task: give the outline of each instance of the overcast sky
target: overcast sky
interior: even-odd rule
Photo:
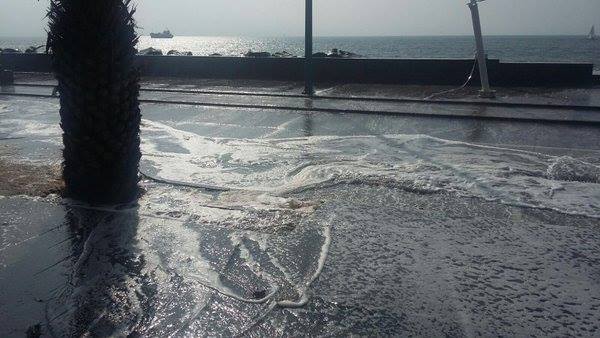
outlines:
[[[136,18],[143,34],[170,28],[177,35],[244,36],[302,36],[303,30],[304,0],[137,0],[138,13]],[[328,36],[423,35],[456,35],[471,34],[470,15],[465,0],[315,0],[315,35]],[[586,34],[592,24],[600,26],[600,0],[488,0],[480,4],[484,33],[491,35],[536,34]],[[0,0],[0,36],[26,37],[43,35],[45,27],[44,15],[49,0]]]

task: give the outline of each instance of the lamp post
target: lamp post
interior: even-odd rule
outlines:
[[[304,74],[305,84],[304,94],[310,96],[314,95],[314,80],[313,57],[313,7],[312,0],[305,0],[305,62],[304,66],[305,70]]]
[[[478,61],[480,77],[482,88],[480,92],[480,97],[487,98],[495,98],[495,92],[490,88],[486,58],[483,40],[478,6],[478,2],[485,1],[483,0],[469,0],[471,1],[467,4],[471,11],[472,17],[473,27],[477,51],[477,61]]]

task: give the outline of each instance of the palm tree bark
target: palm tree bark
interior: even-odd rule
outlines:
[[[60,96],[60,112],[64,149],[63,176],[65,183],[65,196],[93,204],[110,204],[131,202],[138,197],[138,167],[141,156],[140,143],[139,73],[134,64],[135,48],[138,38],[135,32],[134,9],[130,4],[131,0],[51,0],[48,16],[49,21],[48,48],[52,55],[54,72],[57,79]]]

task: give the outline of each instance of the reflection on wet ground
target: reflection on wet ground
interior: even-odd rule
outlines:
[[[390,335],[395,336],[546,336],[595,335],[600,321],[600,226],[600,171],[598,156],[599,127],[442,118],[313,113],[145,104],[143,108],[143,195],[136,205],[94,209],[51,195],[45,198],[21,196],[0,197],[0,336],[18,336],[39,323],[43,334],[59,336],[304,336]],[[53,100],[1,98],[0,146],[12,150],[6,158],[15,164],[44,165],[60,162],[60,131],[57,127],[57,103]],[[202,189],[203,184],[223,188],[217,191]]]

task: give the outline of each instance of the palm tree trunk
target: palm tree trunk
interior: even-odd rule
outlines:
[[[57,79],[61,105],[60,112],[64,149],[63,175],[67,197],[95,204],[109,204],[131,202],[138,196],[138,168],[141,155],[140,144],[139,72],[134,65],[135,48],[138,38],[135,32],[134,9],[130,4],[131,0],[51,0],[48,16],[49,20],[48,47],[52,54],[54,72]]]

